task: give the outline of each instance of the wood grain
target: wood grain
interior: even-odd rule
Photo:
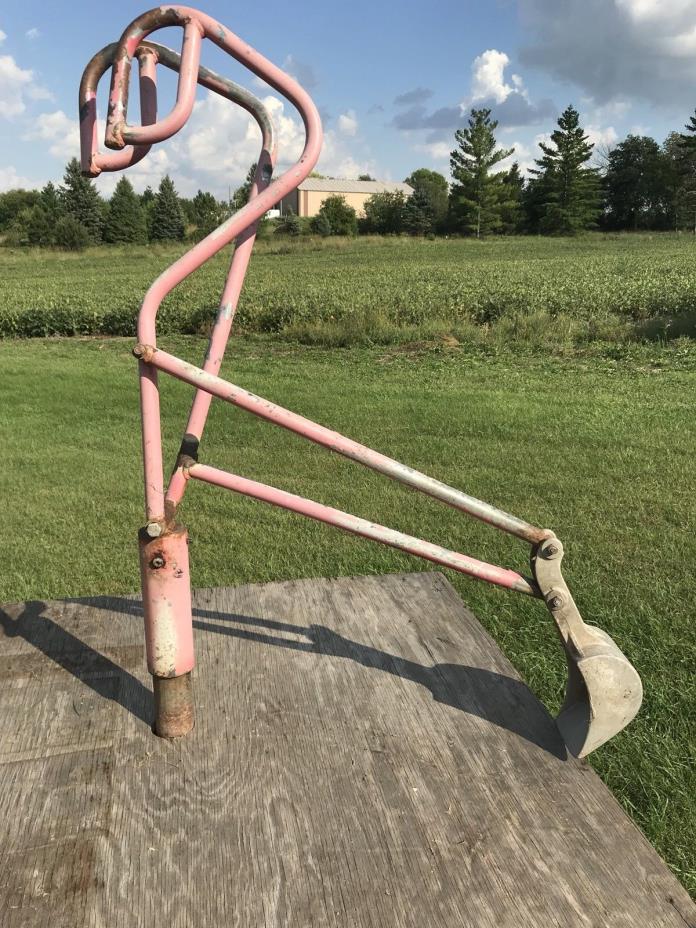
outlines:
[[[3,928],[140,926],[254,928],[421,928],[457,926],[515,928],[683,928],[696,925],[696,906],[588,766],[567,757],[552,720],[441,574],[422,574],[293,582],[195,592],[196,680],[197,725],[190,737],[170,744],[150,733],[151,690],[144,664],[140,603],[134,597],[14,605],[0,611],[0,923]]]

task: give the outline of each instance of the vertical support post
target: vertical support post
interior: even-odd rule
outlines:
[[[140,564],[145,624],[147,666],[152,675],[155,699],[155,717],[153,729],[156,734],[168,738],[180,737],[188,733],[194,725],[194,715],[191,682],[191,672],[194,666],[191,595],[188,550],[188,533],[182,526],[167,526],[159,537],[150,537],[154,522],[139,532]]]

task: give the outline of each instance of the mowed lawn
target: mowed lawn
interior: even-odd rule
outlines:
[[[229,379],[556,532],[566,545],[565,573],[585,618],[612,633],[642,674],[647,698],[639,717],[626,731],[591,757],[592,764],[689,889],[696,891],[696,870],[693,857],[696,793],[694,680],[696,523],[695,437],[696,363],[674,351],[617,362],[599,358],[542,359],[510,355],[488,360],[458,347],[330,350],[244,339],[233,343],[222,373]],[[3,437],[1,601],[127,592],[138,590],[136,530],[143,521],[137,387],[130,339],[0,341],[3,392],[0,413]],[[527,570],[527,547],[279,429],[215,401],[202,450],[202,460],[428,538],[481,558]],[[191,535],[193,583],[204,586],[293,578],[428,569],[429,565],[329,528],[210,487],[191,485],[181,513]],[[537,693],[552,709],[561,701],[565,661],[550,619],[541,604],[450,574],[450,579]],[[173,460],[190,400],[190,389],[163,377],[163,406],[169,462]],[[204,353],[202,338],[165,338],[162,346],[197,362]]]

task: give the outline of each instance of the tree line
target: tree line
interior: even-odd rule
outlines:
[[[217,201],[211,193],[200,191],[191,199],[180,198],[170,177],[165,175],[155,192],[148,186],[142,194],[137,194],[127,177],[121,177],[109,201],[102,199],[91,180],[82,176],[78,159],[72,159],[66,167],[62,185],[56,187],[51,181],[40,191],[12,190],[0,195],[0,229],[6,245],[56,246],[71,250],[80,250],[89,245],[108,244],[144,244],[150,242],[183,240],[189,227],[193,238],[203,237],[219,225],[231,212],[230,207]]]
[[[571,105],[561,115],[549,141],[540,143],[540,154],[526,179],[515,161],[507,171],[498,166],[514,155],[514,149],[500,148],[495,136],[498,126],[489,109],[472,109],[466,125],[455,133],[455,147],[450,155],[451,183],[441,173],[421,167],[404,180],[414,189],[409,198],[399,191],[376,194],[367,199],[361,218],[339,195],[327,197],[316,216],[301,219],[290,211],[274,223],[263,223],[264,230],[289,235],[410,234],[416,236],[447,234],[483,236],[494,234],[572,234],[593,229],[640,231],[696,230],[696,114],[681,133],[672,132],[662,145],[647,136],[631,135],[611,149],[598,154],[581,125],[579,112]],[[90,244],[123,244],[202,238],[247,202],[256,168],[255,163],[229,203],[218,201],[211,193],[200,191],[191,199],[179,197],[170,177],[164,176],[156,191],[149,187],[138,195],[127,178],[122,176],[108,202],[99,195],[92,181],[82,176],[77,158],[67,164],[62,185],[47,184],[42,190],[13,190],[0,194],[0,234],[8,245],[54,246],[79,250]]]
[[[570,235],[594,229],[613,231],[691,231],[696,235],[696,116],[692,116],[683,133],[672,132],[661,146],[651,137],[631,135],[612,148],[598,153],[580,124],[580,113],[570,105],[561,115],[549,141],[540,143],[539,157],[525,179],[516,161],[505,171],[497,166],[514,155],[514,149],[499,148],[496,138],[497,122],[491,118],[491,109],[472,109],[466,126],[455,132],[455,147],[450,156],[451,184],[439,173],[422,168],[405,179],[415,190],[408,201],[399,193],[376,195],[366,204],[365,231],[457,234],[481,237],[492,234],[529,234]]]

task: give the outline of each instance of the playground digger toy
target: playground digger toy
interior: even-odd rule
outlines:
[[[583,621],[561,572],[563,546],[554,533],[515,517],[224,380],[218,376],[261,217],[308,176],[319,158],[322,142],[321,120],[311,98],[294,80],[211,17],[185,6],[163,6],[141,15],[128,26],[117,43],[104,47],[87,65],[79,88],[82,170],[89,177],[130,167],[146,156],[152,145],[170,138],[183,127],[192,113],[198,84],[246,109],[259,125],[263,142],[248,203],[168,268],[148,289],[140,310],[134,354],[138,361],[147,523],[139,535],[147,659],[154,686],[156,735],[173,738],[185,735],[194,724],[191,672],[195,667],[187,532],[178,521],[178,510],[190,479],[213,484],[387,545],[467,575],[542,601],[556,625],[567,660],[569,674],[565,701],[556,722],[570,753],[584,757],[623,729],[636,716],[642,700],[641,678],[607,633]],[[200,462],[199,451],[210,404],[214,396],[428,495],[527,543],[531,549],[531,577],[485,562]],[[157,347],[156,318],[161,302],[181,281],[232,241],[234,252],[203,367],[198,368]],[[244,88],[200,65],[202,40],[210,40],[275,89],[299,110],[307,136],[300,159],[274,181],[277,143],[272,121],[263,103]],[[196,389],[176,464],[166,488],[164,484],[158,373],[170,374]],[[179,73],[176,102],[170,114],[158,120],[156,86],[157,64]],[[106,152],[98,151],[96,93],[100,78],[111,68],[111,80],[105,138]],[[128,124],[128,99],[133,57],[138,61],[142,126]],[[147,39],[156,30],[174,25],[184,30],[181,54]]]

